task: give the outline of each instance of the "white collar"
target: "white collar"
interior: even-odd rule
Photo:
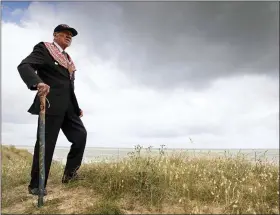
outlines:
[[[62,46],[59,46],[54,40],[54,44],[57,46],[61,53],[62,52],[65,51],[60,47]]]

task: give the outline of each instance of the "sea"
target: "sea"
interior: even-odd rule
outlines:
[[[188,153],[189,156],[228,156],[226,157],[234,156],[238,154],[246,156],[246,158],[254,162],[260,160],[279,165],[279,149],[216,149],[192,149],[186,148],[182,149],[176,148],[177,149],[155,148],[151,148],[150,150],[146,148],[142,148],[140,151],[140,155],[146,155],[148,152],[152,155],[158,155],[163,152],[166,155],[170,155],[178,153]],[[102,162],[107,162],[119,160],[126,158],[136,152],[135,148],[127,148],[91,147],[86,147],[83,159],[83,163]],[[59,161],[65,164],[67,159],[67,154],[69,153],[70,147],[56,146],[54,153],[53,160]],[[17,148],[26,149],[32,154],[34,149],[33,146],[14,146]]]

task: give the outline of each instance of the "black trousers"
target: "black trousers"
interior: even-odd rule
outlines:
[[[80,118],[74,112],[73,105],[70,103],[69,107],[65,115],[60,116],[48,115],[46,113],[45,120],[45,187],[46,187],[50,169],[56,144],[60,129],[61,129],[68,140],[72,144],[68,154],[65,168],[64,173],[67,177],[73,176],[80,167],[82,160],[86,143],[87,136],[87,132]],[[34,188],[38,188],[39,184],[39,117],[38,119],[37,138],[34,150],[33,160],[31,172],[31,179],[29,187]]]

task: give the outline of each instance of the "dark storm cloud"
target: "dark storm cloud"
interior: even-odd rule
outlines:
[[[199,88],[206,87],[215,79],[234,75],[251,74],[257,74],[278,75],[279,43],[279,17],[278,2],[212,2],[84,2],[58,3],[57,7],[66,8],[69,14],[77,14],[77,19],[71,21],[70,25],[78,26],[79,36],[74,40],[88,45],[89,56],[97,56],[108,62],[116,61],[120,70],[126,74],[136,83],[158,88],[172,88],[176,86],[193,87]]]
[[[278,33],[279,19],[278,3],[266,2],[164,2],[158,3],[142,2],[140,3],[123,3],[123,25],[122,29],[123,41],[130,42],[129,46],[125,45],[119,62],[122,68],[134,78],[145,84],[163,87],[171,87],[180,84],[184,85],[201,86],[218,77],[223,77],[240,73],[269,73],[275,75],[278,71]]]
[[[259,73],[271,75],[277,75],[278,69],[278,41],[279,11],[277,2],[126,2],[102,3],[93,2],[84,4],[79,3],[75,5],[85,9],[80,16],[88,20],[87,25],[91,33],[86,36],[89,46],[96,54],[108,62],[117,56],[117,62],[121,70],[131,77],[135,82],[151,86],[167,88],[181,85],[203,87],[216,78],[245,73]]]

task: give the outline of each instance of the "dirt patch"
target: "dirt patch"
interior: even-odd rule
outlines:
[[[27,190],[27,185],[21,186],[14,189],[11,195],[15,196],[15,192],[21,193],[20,197],[24,197],[22,201],[14,201],[13,204],[9,204],[10,206],[2,208],[2,213],[10,213],[14,214],[23,213],[39,214],[44,213],[82,213],[85,208],[94,204],[98,199],[94,194],[92,190],[87,189],[79,187],[74,187],[70,189],[62,185],[52,185],[48,186],[48,195],[44,197],[44,206],[40,210],[37,206],[38,197],[30,195]],[[9,196],[4,194],[4,199]]]

